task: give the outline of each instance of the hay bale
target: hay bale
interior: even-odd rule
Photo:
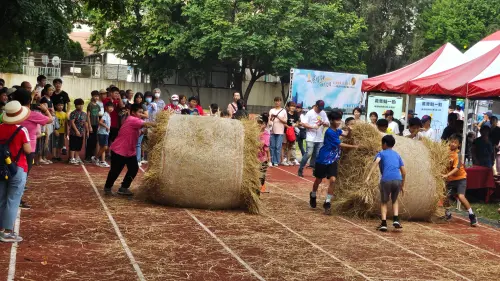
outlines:
[[[256,122],[183,115],[171,115],[167,113],[160,113],[157,117],[157,125],[150,140],[150,154],[149,168],[139,192],[145,193],[148,198],[160,204],[183,207],[207,209],[226,209],[243,208],[247,209],[252,213],[259,213],[259,199],[255,191],[259,189],[259,175],[260,165],[257,158],[259,128]]]
[[[444,196],[445,186],[440,174],[446,169],[448,158],[448,148],[443,144],[430,141],[417,141],[395,135],[396,143],[394,150],[400,154],[407,170],[405,195],[400,195],[400,216],[406,219],[428,220],[436,213],[438,201]],[[360,145],[360,149],[348,151],[342,155],[339,168],[339,178],[337,188],[336,207],[339,212],[354,216],[363,217],[376,216],[380,214],[380,194],[379,189],[380,173],[373,174],[368,185],[364,182],[377,152],[381,150],[381,139],[383,135],[375,128],[368,124],[357,123],[353,128],[351,138],[344,141],[348,143],[354,143]],[[391,207],[388,212],[391,213]]]

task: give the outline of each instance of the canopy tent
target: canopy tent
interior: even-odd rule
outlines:
[[[362,87],[362,91],[367,92],[374,91],[406,93],[407,88],[407,83],[411,80],[429,76],[457,66],[465,62],[466,60],[465,56],[456,48],[452,44],[447,43],[431,54],[425,57],[420,60],[402,68],[389,73],[363,80]]]
[[[412,80],[408,83],[407,94],[418,95],[425,95],[438,94],[466,98],[485,98],[495,96],[495,87],[497,93],[500,85],[493,85],[491,81],[485,81],[494,76],[500,74],[500,44],[485,54],[465,63],[451,69],[447,70],[425,77]],[[499,78],[492,78],[494,82]],[[477,82],[474,86],[472,82]]]
[[[464,53],[468,61],[472,60],[483,55],[487,53],[496,47],[500,45],[500,31],[498,31],[488,36],[477,43]]]

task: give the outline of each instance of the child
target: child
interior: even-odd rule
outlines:
[[[310,194],[310,205],[312,208],[316,208],[316,193],[322,180],[325,178],[329,179],[328,193],[323,206],[327,215],[331,214],[331,201],[333,197],[334,186],[338,171],[338,161],[340,158],[341,148],[358,148],[358,146],[341,143],[340,136],[349,136],[351,131],[348,127],[346,132],[345,132],[338,128],[342,125],[342,114],[337,111],[330,111],[328,115],[330,126],[326,131],[324,137],[324,145],[320,148],[315,165],[314,176],[316,179],[313,185],[312,191]]]
[[[376,123],[377,129],[382,133],[387,134],[388,128],[388,126],[389,122],[385,119],[379,119]]]
[[[47,152],[49,148],[51,148],[52,143],[50,140],[51,135],[52,137],[53,129],[53,123],[49,123],[51,124],[47,124],[40,127],[40,133],[41,133],[39,142],[37,142],[38,148],[38,163],[46,165],[47,164],[52,164],[53,162],[47,159]],[[50,110],[49,106],[48,101],[44,96],[40,101],[40,105],[45,105]]]
[[[5,103],[0,101],[0,124],[2,123],[3,119],[3,115],[5,104]]]
[[[109,168],[109,164],[105,160],[105,153],[108,148],[108,142],[109,134],[111,123],[111,119],[110,114],[114,109],[113,103],[109,102],[105,106],[105,111],[102,117],[99,121],[99,126],[97,132],[97,136],[100,148],[96,156],[92,156],[92,162],[96,165],[100,167]],[[101,159],[99,163],[99,158]]]
[[[219,105],[214,103],[210,105],[210,116],[215,117],[219,117],[220,114],[219,109]]]
[[[74,165],[78,165],[83,163],[80,158],[79,153],[81,150],[83,143],[83,139],[86,129],[88,133],[87,114],[83,110],[84,101],[81,99],[74,100],[75,110],[71,112],[69,120],[70,124],[70,137],[69,141],[70,151],[70,159],[69,163]]]
[[[199,111],[197,107],[198,105],[198,101],[196,97],[194,96],[193,96],[188,99],[189,104],[188,109],[189,111],[189,115],[200,115]]]
[[[450,160],[449,165],[447,169],[449,173],[443,174],[443,178],[447,181],[447,199],[445,202],[445,207],[447,207],[445,211],[445,219],[449,220],[453,217],[449,209],[449,199],[452,199],[453,197],[457,197],[461,203],[467,210],[469,214],[470,223],[473,227],[477,226],[477,220],[475,215],[468,201],[465,197],[465,195],[467,184],[467,176],[464,165],[459,158],[458,152],[461,142],[461,137],[457,134],[452,134],[448,139],[448,143],[450,150]]]
[[[87,107],[87,122],[89,130],[89,135],[86,143],[85,160],[86,162],[90,163],[92,162],[91,157],[95,154],[97,146],[97,132],[99,124],[99,117],[100,107],[97,103],[99,100],[99,92],[95,90],[91,92],[91,100]]]
[[[395,138],[391,135],[387,135],[382,138],[382,150],[377,154],[366,179],[366,184],[368,184],[371,175],[378,164],[381,172],[380,188],[381,200],[381,216],[382,222],[376,229],[383,232],[387,231],[387,224],[386,220],[387,212],[387,205],[390,196],[392,202],[393,216],[393,226],[398,229],[402,228],[398,215],[399,208],[397,199],[400,192],[403,194],[404,190],[406,173],[403,162],[399,154],[392,149],[395,144]]]
[[[99,92],[99,99],[96,103],[99,105],[100,109],[99,116],[103,116],[105,109],[104,110],[105,104],[104,102],[107,98],[107,91],[105,89],[101,89]]]
[[[421,133],[422,124],[420,119],[416,117],[409,119],[408,122],[409,128],[404,130],[403,132],[403,136],[414,140],[421,140],[423,137]]]
[[[184,109],[188,109],[189,106],[187,104],[187,99],[185,95],[179,95],[179,106],[181,110]]]
[[[350,117],[346,118],[345,122],[345,126],[351,128],[352,130],[352,127],[355,123],[356,122],[354,117]]]
[[[68,117],[67,113],[63,111],[64,106],[63,101],[58,101],[55,105],[56,110],[55,117],[59,124],[59,129],[54,130],[54,142],[52,155],[53,157],[52,159],[56,161],[62,161],[61,156],[61,151],[65,145],[65,141],[67,136],[67,125]]]
[[[269,156],[270,134],[268,130],[266,130],[268,122],[268,117],[267,113],[261,115],[257,121],[261,128],[261,132],[259,138],[261,145],[258,155],[259,160],[261,163],[261,176],[260,174],[261,187],[260,191],[257,192],[258,194],[263,193],[268,193],[265,184],[267,170],[268,166]]]

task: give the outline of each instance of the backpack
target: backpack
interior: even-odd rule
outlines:
[[[17,162],[18,162],[22,152],[22,145],[20,149],[16,157],[12,162],[11,155],[9,146],[12,141],[18,133],[22,130],[23,126],[19,126],[6,142],[0,144],[0,181],[7,181],[13,177],[17,174]]]

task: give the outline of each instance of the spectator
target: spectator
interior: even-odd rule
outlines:
[[[196,97],[194,96],[193,96],[189,98],[188,102],[189,106],[187,110],[188,110],[190,116],[191,115],[200,115],[198,108],[198,101]]]
[[[102,117],[99,121],[99,125],[97,133],[99,144],[100,149],[96,155],[92,157],[92,162],[99,167],[108,168],[111,166],[106,162],[105,157],[105,153],[108,148],[108,140],[111,123],[110,114],[114,109],[113,103],[109,102],[105,106],[105,111]]]
[[[450,105],[448,110],[448,114],[454,113],[456,109],[456,107],[454,105]]]
[[[375,126],[373,127],[377,127],[377,124],[378,116],[377,112],[371,112],[369,116],[370,120],[370,125]]]
[[[5,80],[1,78],[0,79],[0,89],[3,89],[5,86]]]
[[[394,120],[394,112],[391,110],[386,110],[384,114],[385,118],[388,122],[388,133],[391,134],[398,135],[400,134],[399,125]]]
[[[480,130],[481,137],[475,139],[472,146],[472,153],[473,163],[476,165],[485,167],[492,168],[494,161],[494,150],[493,145],[490,140],[489,137],[491,130],[490,126],[482,126]]]
[[[83,164],[80,158],[79,154],[83,145],[83,139],[86,133],[88,138],[89,130],[87,120],[87,114],[83,110],[84,101],[81,99],[74,100],[75,110],[71,112],[69,119],[70,125],[70,134],[69,144],[70,150],[70,159],[69,163],[75,165]]]
[[[454,113],[458,114],[459,118],[458,120],[464,120],[465,118],[464,112],[463,111],[461,107],[462,106],[458,106],[457,104],[456,109],[454,112]]]
[[[282,165],[287,166],[300,165],[296,158],[296,150],[295,152],[296,141],[290,142],[285,134],[283,138],[283,157]],[[300,117],[296,110],[296,106],[295,102],[291,101],[287,103],[287,123],[285,126],[285,130],[290,130],[289,128],[295,129],[300,122]]]
[[[185,95],[179,95],[179,106],[181,110],[186,109],[188,109],[187,99]]]
[[[105,89],[101,89],[99,92],[99,100],[97,102],[98,106],[99,104],[100,110],[99,115],[100,117],[104,115],[105,110],[105,106],[104,102],[107,98],[107,91]]]
[[[71,101],[68,93],[62,90],[62,83],[63,85],[62,79],[58,78],[57,78],[53,80],[53,84],[55,88],[55,91],[53,97],[53,102],[57,102],[62,101],[64,105],[63,107],[63,111],[67,113],[71,111],[71,105],[70,103]]]
[[[376,124],[377,128],[381,133],[386,134],[388,133],[388,127],[389,121],[388,123],[387,119],[379,119]]]
[[[182,109],[179,103],[179,96],[177,95],[172,95],[170,99],[170,104],[167,105],[164,109],[176,114],[180,114]]]
[[[161,90],[159,88],[155,88],[153,91],[153,96],[154,94],[153,101],[155,104],[156,102],[157,108],[161,109],[165,108],[166,104],[161,98]]]
[[[6,88],[1,88],[0,91],[0,102],[3,102],[5,105],[8,101],[8,97],[7,93],[8,89]]]
[[[500,127],[498,127],[498,119],[495,115],[490,118],[491,126],[491,130],[489,138],[494,148],[495,161],[497,174],[500,172],[500,157],[499,153],[500,133]]]
[[[42,75],[39,75],[37,78],[37,83],[35,89],[36,92],[41,92],[41,90],[45,87],[47,79],[46,76]],[[55,84],[54,82],[53,84]]]
[[[246,110],[245,109],[244,101],[240,99],[240,100],[237,101],[237,111],[234,113],[233,118],[239,120],[244,119],[248,119],[249,116]]]
[[[4,108],[6,104],[2,102],[0,102],[0,124],[2,123],[4,111]]]
[[[195,97],[197,101],[197,105],[196,107],[198,110],[200,116],[204,116],[205,115],[204,112],[203,108],[202,108],[199,96],[193,96]]]
[[[306,115],[302,124],[307,130],[306,137],[307,148],[306,149],[306,155],[302,158],[298,172],[299,177],[303,177],[303,170],[306,165],[310,157],[310,166],[314,169],[318,153],[323,143],[323,132],[324,128],[328,128],[330,125],[329,119],[324,111],[325,104],[323,100],[318,100],[313,107]]]
[[[214,103],[210,105],[210,116],[215,117],[219,117],[220,115],[219,108],[218,104]]]
[[[92,163],[92,156],[94,156],[96,152],[97,146],[97,132],[99,124],[99,115],[101,108],[98,103],[100,96],[98,91],[95,90],[91,92],[91,100],[87,107],[87,122],[89,129],[89,136],[86,143],[85,160],[86,163]]]
[[[107,98],[102,102],[105,104],[109,103],[107,102],[112,102],[114,106],[114,110],[110,113],[111,121],[111,126],[109,134],[109,140],[110,146],[114,140],[117,136],[119,130],[120,120],[119,114],[125,106],[120,98],[119,94],[119,90],[117,87],[111,86],[113,87],[110,87],[108,92],[110,93],[111,97],[112,98]]]
[[[232,117],[235,114],[238,109],[237,106],[237,101],[241,99],[241,96],[239,92],[238,91],[234,91],[236,92],[233,92],[233,102],[228,105],[227,110],[230,114]]]
[[[453,113],[449,113],[448,118],[448,125],[443,131],[441,138],[442,141],[448,141],[449,138],[454,134],[458,134],[457,128],[457,124],[456,124],[458,119],[458,115],[452,112]]]
[[[356,107],[352,112],[352,113],[354,116],[354,122],[360,122],[361,120],[360,118],[362,113],[362,109],[358,107]]]
[[[55,142],[54,137],[54,129],[59,129],[59,124],[58,120],[54,116],[53,102],[51,100],[51,96],[53,95],[54,89],[50,84],[46,84],[42,92],[43,96],[39,103],[46,105],[50,113],[51,113],[53,122],[52,122],[41,127],[42,133],[40,140],[38,149],[39,153],[39,158],[38,162],[42,164],[52,164],[52,161],[47,159],[47,154],[50,149],[51,152]]]
[[[296,109],[297,114],[299,115],[298,126],[297,141],[299,148],[301,152],[301,156],[305,156],[304,142],[306,138],[306,130],[302,125],[303,120],[305,116],[305,112],[304,112],[301,104],[297,104]]]
[[[146,91],[144,94],[144,98],[147,110],[148,118],[148,119],[150,122],[154,122],[158,111],[158,105],[154,102],[152,101],[154,100],[153,93],[149,91]]]
[[[410,138],[414,140],[421,140],[422,138],[421,132],[420,131],[422,127],[422,124],[420,119],[416,117],[414,117],[408,120],[408,122],[409,128],[407,129],[403,132],[403,136],[406,137]]]
[[[481,129],[481,127],[486,126],[491,127],[491,125],[490,118],[494,115],[490,112],[486,112],[484,113],[483,114],[483,119],[477,126],[478,129]]]
[[[17,101],[11,101],[5,107],[5,115],[3,118],[3,122],[0,126],[0,139],[4,145],[8,140],[8,151],[10,154],[10,161],[15,162],[17,167],[3,159],[1,160],[16,170],[11,173],[9,179],[0,181],[0,188],[2,192],[0,196],[0,211],[3,231],[0,234],[0,241],[5,242],[20,242],[24,239],[14,232],[13,233],[14,225],[24,190],[28,171],[28,163],[25,155],[31,154],[31,146],[29,142],[30,137],[27,129],[19,124],[29,119],[30,111],[27,107],[23,106]]]
[[[134,102],[134,92],[130,89],[129,88],[126,92],[127,103],[125,104],[133,104]]]
[[[32,91],[32,87],[31,83],[27,81],[24,81],[22,82],[20,87],[31,93]]]
[[[67,128],[68,114],[62,110],[64,105],[61,100],[55,104],[56,111],[55,112],[55,117],[59,125],[59,129],[56,129],[54,132],[55,135],[52,156],[53,156],[52,161],[58,161],[58,162],[62,161],[61,155],[62,151],[61,151],[65,145],[65,141],[67,136]]]
[[[423,128],[421,130],[421,136],[433,141],[436,141],[436,131],[433,129],[431,127],[432,118],[430,116],[426,115],[424,115],[421,120]]]
[[[282,101],[281,97],[275,97],[274,99],[275,107],[269,111],[269,124],[272,126],[271,131],[270,145],[271,155],[271,166],[277,167],[279,163],[281,155],[281,152],[284,134],[285,125],[287,122],[287,115],[285,110],[281,106]]]
[[[223,118],[231,118],[231,117],[230,113],[226,110],[224,110],[220,113],[220,117]]]
[[[137,93],[134,98],[134,104],[135,104],[139,105],[142,109],[142,111],[137,113],[137,117],[143,120],[148,120],[149,118],[148,108],[146,104],[143,100],[143,97],[141,93]],[[144,132],[142,130],[141,133],[138,138],[138,141],[136,145],[136,154],[137,160],[139,167],[141,166],[143,162],[142,157],[142,144],[144,136]]]

